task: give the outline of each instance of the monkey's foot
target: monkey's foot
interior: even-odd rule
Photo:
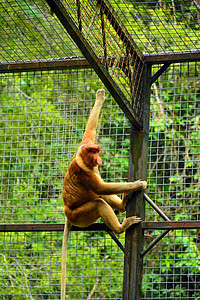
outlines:
[[[141,218],[136,216],[131,216],[133,217],[129,217],[125,219],[127,223],[130,223],[130,225],[135,224],[142,222],[142,219]]]
[[[134,189],[135,191],[140,190],[146,189],[147,185],[147,182],[146,181],[138,180],[133,183],[134,187]]]
[[[132,217],[125,218],[122,224],[123,229],[124,231],[128,228],[133,225],[141,222],[142,221],[141,218],[140,218],[136,216],[132,216]]]
[[[99,89],[96,94],[96,101],[102,105],[104,103],[105,99],[105,90],[103,89]]]

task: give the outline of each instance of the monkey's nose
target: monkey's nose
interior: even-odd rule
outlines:
[[[99,155],[97,157],[97,164],[98,166],[102,166],[102,161]]]

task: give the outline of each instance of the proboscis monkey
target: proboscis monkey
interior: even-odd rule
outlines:
[[[123,220],[122,224],[120,224],[113,210],[116,209],[121,212],[125,211],[128,198],[127,195],[130,192],[145,189],[147,185],[145,181],[139,181],[123,183],[105,183],[99,174],[98,167],[102,165],[102,161],[100,156],[101,152],[99,145],[94,144],[95,140],[97,122],[99,117],[100,110],[105,99],[105,91],[101,89],[97,91],[95,104],[90,114],[89,118],[82,141],[72,159],[65,176],[63,186],[63,191],[64,211],[66,216],[63,240],[62,257],[61,292],[61,300],[65,299],[66,264],[67,248],[67,242],[69,231],[72,225],[83,227],[89,226],[97,221],[101,217],[104,222],[110,229],[119,234],[123,232],[129,227],[134,224],[141,222],[141,219],[135,216],[130,217]],[[122,200],[115,194],[124,194]]]

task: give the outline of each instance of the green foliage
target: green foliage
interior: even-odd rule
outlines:
[[[64,146],[64,142],[67,137],[64,134],[64,128],[69,125],[68,119],[56,108],[51,99],[51,93],[44,84],[40,81],[39,86],[43,85],[42,90],[34,90],[33,82],[36,84],[34,76],[29,76],[28,82],[24,81],[19,77],[15,77],[13,82],[11,78],[7,83],[9,87],[9,94],[2,90],[1,111],[2,118],[0,121],[0,154],[4,159],[4,164],[0,165],[1,179],[1,183],[3,187],[2,204],[7,211],[7,215],[2,211],[1,221],[5,222],[14,221],[27,222],[27,216],[33,221],[44,219],[48,222],[48,213],[46,217],[47,206],[54,205],[55,200],[51,191],[62,188],[63,169],[61,153]],[[40,205],[40,212],[38,215],[38,205]],[[2,80],[2,86],[4,86],[4,80]],[[13,100],[13,94],[15,94],[15,98]],[[58,123],[58,120],[62,120],[62,122]],[[26,213],[23,212],[26,208]],[[19,91],[17,94],[16,89]]]
[[[89,106],[84,105],[101,85],[98,80],[91,79],[92,75],[78,75],[78,72],[63,75],[51,72],[37,76],[33,73],[8,76],[2,75],[1,85],[0,154],[3,159],[0,165],[1,191],[1,210],[0,215],[2,223],[22,223],[43,221],[48,222],[58,222],[63,216],[61,193],[64,170],[64,162],[69,161],[81,138],[84,126],[83,117],[89,114]],[[167,213],[176,214],[175,221],[195,218],[199,201],[199,155],[200,109],[198,97],[198,82],[193,80],[199,76],[199,69],[191,63],[190,68],[186,65],[170,67],[162,76],[162,80],[153,85],[151,125],[151,167],[149,173],[150,183],[148,190],[160,204],[165,198],[164,206],[168,208]],[[3,269],[0,276],[6,295],[3,299],[42,299],[50,299],[58,299],[60,292],[60,252],[62,240],[61,236],[53,238],[43,233],[38,234],[27,233],[23,234],[11,233],[2,237],[0,248],[0,264]],[[69,244],[69,263],[67,271],[69,281],[67,287],[67,299],[86,299],[95,285],[95,299],[121,299],[123,262],[116,245],[109,239],[105,239],[105,233],[79,233],[77,237],[73,231]],[[170,233],[158,254],[151,254],[148,260],[149,268],[145,277],[146,296],[150,299],[198,299],[200,295],[198,287],[192,293],[194,281],[199,282],[200,266],[199,240],[195,230],[182,237],[182,231],[177,231],[173,237]],[[137,16],[132,34],[137,45],[143,50],[148,43],[149,52],[160,49],[167,51],[184,49],[191,43],[191,36],[195,46],[199,48],[197,13],[194,9],[192,14],[182,5],[183,14],[179,14],[177,10],[173,11],[171,1],[161,8],[155,2],[155,7],[140,7],[140,18],[137,13],[139,8],[130,2],[130,20]],[[50,17],[45,5],[40,4],[44,10],[44,14],[30,1],[17,0],[15,9],[16,13],[11,16],[0,6],[0,25],[6,18],[15,25],[9,30],[1,32],[3,47],[7,47],[8,59],[49,58],[49,54],[57,56],[61,48],[56,41],[60,28],[54,18],[51,19],[54,31],[48,21]],[[104,158],[104,164],[102,168],[102,176],[108,181],[127,180],[129,148],[129,124],[124,122],[124,116],[118,110],[107,101],[105,108],[98,142],[102,145],[102,154]],[[63,42],[63,55],[69,55],[74,46],[71,41]],[[67,92],[74,101],[67,113],[65,107]],[[51,36],[46,37],[40,26],[45,25],[51,32]],[[69,154],[63,151],[69,140],[70,145]],[[177,48],[174,37],[179,35],[180,43]],[[117,116],[111,120],[110,115],[111,105],[112,113]],[[35,15],[38,23],[30,21]],[[31,45],[37,45],[31,53]],[[156,95],[157,90],[161,91],[162,95]],[[30,17],[24,19],[24,12]],[[124,244],[124,236],[119,237]],[[4,2],[6,9],[9,2]],[[148,216],[151,221],[154,216]],[[82,95],[77,99],[76,94]],[[141,27],[144,31],[141,36]],[[79,90],[84,87],[84,92]],[[70,123],[70,118],[75,121]]]
[[[200,266],[200,259],[199,261],[200,254],[199,247],[196,240],[191,238],[191,231],[184,232],[184,234],[189,234],[184,236],[182,230],[176,230],[175,236],[171,236],[171,233],[167,238],[166,243],[160,246],[159,257],[160,267],[153,263],[155,258],[155,253],[150,255],[148,258],[149,263],[152,258],[152,266],[150,262],[148,266],[150,271],[145,276],[145,281],[147,282],[147,286],[145,286],[146,293],[146,297],[150,297],[153,299],[174,299],[178,298],[187,299],[198,299],[200,296],[199,282]],[[193,233],[196,234],[196,230],[193,230]],[[153,284],[151,283],[153,277]],[[158,255],[156,257],[158,260]],[[193,286],[196,284],[196,287]]]

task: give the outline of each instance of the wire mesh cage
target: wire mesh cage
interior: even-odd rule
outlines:
[[[199,237],[198,230],[177,230],[172,233],[171,231],[167,237],[167,244],[165,239],[152,250],[151,254],[145,257],[143,284],[143,299],[179,299],[183,300],[190,299],[198,299],[200,295],[200,279],[199,256]],[[155,232],[148,232],[147,241],[154,236]],[[158,230],[157,234],[159,234]]]
[[[1,79],[1,155],[3,159],[1,163],[1,188],[2,202],[1,219],[3,223],[58,222],[63,220],[63,206],[61,197],[63,177],[66,169],[81,140],[90,110],[94,102],[96,90],[103,86],[95,73],[90,69],[84,70],[74,70],[42,72],[17,73],[2,74]],[[123,181],[128,179],[129,125],[123,114],[107,92],[106,111],[101,114],[98,131],[98,141],[102,146],[102,156],[105,162],[101,172],[103,177],[107,180]],[[125,163],[122,167],[121,161],[122,157]]]
[[[1,74],[1,155],[3,159],[1,166],[1,222],[15,224],[19,223],[64,222],[64,217],[61,193],[64,174],[65,170],[81,140],[90,109],[94,102],[97,87],[104,87],[92,69],[84,70],[75,70]],[[60,278],[61,252],[61,233],[30,233],[6,233],[1,235],[2,263],[2,297],[10,297],[14,299],[46,299],[57,299],[60,292],[60,284],[58,278]],[[97,298],[112,299],[120,299],[123,277],[123,253],[106,233],[71,233],[68,249],[68,277],[67,294],[70,299],[82,299],[94,294]],[[98,142],[102,147],[102,155],[104,162],[101,172],[102,177],[108,181],[128,181],[129,134],[130,125],[110,95],[106,92],[107,100],[101,115],[97,136]],[[112,274],[113,267],[118,274],[117,276]],[[25,278],[21,281],[21,275],[25,273]],[[124,243],[124,234],[120,241]],[[121,165],[121,157],[125,161]]]
[[[199,201],[200,197],[199,178],[200,136],[199,132],[200,100],[199,62],[191,61],[187,63],[189,53],[198,56],[200,43],[199,28],[199,1],[121,1],[109,0],[85,1],[3,0],[0,4],[0,35],[2,42],[0,49],[0,137],[1,224],[0,253],[1,275],[1,299],[56,299],[60,297],[61,250],[62,232],[54,230],[53,232],[45,231],[45,224],[50,223],[56,224],[64,222],[64,217],[61,190],[65,170],[81,140],[90,110],[94,102],[96,91],[100,88],[106,89],[106,101],[102,109],[97,132],[97,143],[101,144],[103,164],[101,174],[105,181],[128,181],[131,125],[105,86],[105,82],[95,73],[77,45],[65,29],[54,11],[50,11],[47,2],[62,6],[64,14],[68,15],[88,50],[96,57],[95,63],[101,63],[106,75],[111,77],[132,106],[134,115],[140,123],[143,112],[143,72],[147,57],[154,57],[171,53],[176,57],[177,52],[185,55],[181,63],[167,64],[165,72],[151,85],[151,93],[148,172],[148,186],[147,193],[172,221],[199,221]],[[68,247],[68,257],[66,299],[122,299],[124,258],[123,253],[106,232],[89,231],[85,232],[71,232]],[[200,297],[199,238],[199,229],[185,230],[170,230],[163,240],[144,258],[143,299],[189,299],[196,300]],[[146,229],[145,234],[145,249],[157,237],[161,234],[160,230]],[[21,222],[25,227],[29,223],[44,226],[42,232],[30,232],[25,229],[21,232],[16,228]],[[146,221],[157,221],[161,218],[146,204]],[[6,224],[16,225],[14,232],[3,232]],[[156,64],[152,66],[152,75],[160,70],[161,65]],[[52,62],[51,69],[47,70],[48,62]],[[123,244],[125,235],[118,237]],[[122,221],[124,213],[117,216]]]
[[[1,53],[1,62],[26,61],[53,59],[58,59],[61,57],[73,57],[80,56],[81,53],[71,38],[63,30],[62,26],[59,21],[52,17],[49,12],[49,8],[45,1],[10,1],[4,0],[0,2],[1,18],[3,26],[0,27],[0,34],[2,42],[0,53]]]
[[[1,252],[0,256],[1,268],[1,299],[60,299],[60,294],[61,260],[62,232],[44,232],[40,233],[26,232],[16,233],[1,233]],[[71,232],[69,246],[68,254],[66,298],[73,299],[121,299],[123,276],[123,253],[112,240],[109,236],[103,233],[92,232],[84,233]],[[116,273],[115,277],[112,272]]]
[[[199,220],[199,200],[200,196],[199,177],[199,160],[200,138],[199,116],[200,110],[199,68],[200,64],[199,63],[184,63],[171,65],[167,71],[161,76],[157,82],[152,85],[149,145],[148,194],[162,210],[172,221],[193,220]],[[198,299],[200,286],[199,251],[199,229],[184,230],[169,231],[168,235],[144,258],[143,299]],[[161,234],[161,230],[147,230],[145,233],[145,248],[157,237]],[[162,220],[158,214],[147,204],[146,211],[146,219],[153,221]],[[154,65],[154,73],[160,66]]]
[[[200,7],[198,1],[183,0],[179,1],[169,1],[165,0],[159,1],[152,1],[148,0],[144,1],[121,1],[111,0],[110,2],[117,12],[120,19],[122,19],[126,28],[132,36],[137,46],[143,54],[158,53],[165,53],[170,52],[174,53],[179,52],[186,51],[190,52],[199,50],[200,43],[199,30],[200,22],[199,17]]]
[[[200,111],[199,82],[200,63],[183,63],[171,65],[167,71],[161,76],[157,82],[152,85],[151,106],[150,140],[149,171],[149,193],[156,202],[172,220],[199,220],[199,205],[198,201],[199,197],[199,158],[200,138],[199,115]],[[152,218],[152,211],[149,209],[146,216]],[[153,219],[156,220],[156,214]]]

